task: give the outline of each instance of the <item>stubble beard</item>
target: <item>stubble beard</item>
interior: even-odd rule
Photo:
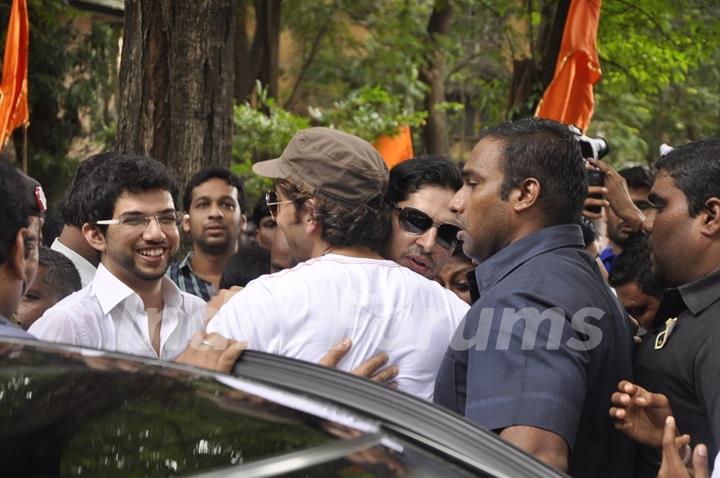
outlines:
[[[199,239],[193,243],[198,247],[198,249],[205,254],[211,256],[220,256],[225,254],[233,248],[234,243],[238,243],[238,240],[233,241],[226,237],[224,242],[219,243],[215,244],[211,244],[203,239]]]

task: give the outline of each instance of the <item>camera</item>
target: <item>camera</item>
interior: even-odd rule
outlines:
[[[582,154],[583,158],[590,158],[599,159],[605,156],[609,153],[609,147],[606,140],[602,137],[592,138],[585,135],[576,127],[571,125],[569,128],[575,135],[581,147]],[[597,169],[587,170],[589,186],[603,186],[605,179],[605,173]],[[601,206],[588,206],[586,211],[597,213],[601,212]],[[589,197],[603,199],[603,195],[594,194],[590,194]]]
[[[588,179],[589,186],[603,186],[605,179],[605,173],[599,170],[594,169],[587,171]],[[596,213],[601,213],[601,206],[588,206],[586,209],[591,212]],[[597,194],[590,194],[587,196],[593,198],[602,199],[604,196]]]
[[[607,142],[603,137],[592,138],[585,135],[575,126],[572,125],[568,127],[575,135],[580,144],[583,158],[589,158],[600,159],[609,153],[609,147]]]

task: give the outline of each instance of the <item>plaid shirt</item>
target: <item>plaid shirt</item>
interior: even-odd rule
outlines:
[[[191,266],[192,250],[185,257],[182,261],[173,263],[168,270],[167,274],[173,282],[177,285],[180,290],[194,295],[201,298],[207,302],[217,291],[211,283],[197,276],[192,270]]]

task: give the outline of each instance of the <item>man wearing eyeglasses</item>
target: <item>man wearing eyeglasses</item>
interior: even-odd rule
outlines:
[[[267,205],[287,241],[292,257],[302,262],[293,268],[256,279],[226,303],[208,324],[207,330],[235,339],[248,341],[249,348],[316,362],[335,344],[345,337],[352,341],[352,347],[338,367],[347,371],[379,352],[386,351],[390,362],[399,368],[398,389],[431,399],[434,380],[444,349],[449,343],[452,332],[469,307],[451,292],[381,255],[389,224],[390,206],[384,201],[388,180],[387,168],[376,150],[364,140],[342,132],[326,128],[311,128],[300,132],[293,138],[279,158],[258,163],[252,168],[256,173],[275,180],[275,189],[267,195]]]
[[[30,329],[30,333],[41,339],[171,360],[184,351],[194,333],[202,330],[205,314],[205,301],[181,291],[165,274],[171,261],[178,249],[181,214],[176,210],[177,188],[167,169],[157,161],[145,157],[116,154],[94,169],[85,180],[88,196],[94,199],[85,213],[87,221],[81,229],[89,244],[102,255],[95,278],[89,285],[50,308]]]
[[[388,190],[385,200],[393,207],[391,235],[385,250],[385,256],[431,280],[436,278],[440,270],[450,259],[457,243],[457,234],[459,230],[455,216],[450,209],[450,201],[455,193],[462,185],[462,178],[458,165],[443,157],[437,156],[416,157],[399,164],[390,171]]]
[[[483,132],[463,170],[464,185],[450,201],[460,223],[464,252],[479,264],[475,271],[479,296],[462,323],[444,357],[435,387],[435,401],[498,433],[504,439],[574,477],[630,477],[633,473],[633,444],[615,428],[607,413],[611,394],[619,381],[632,376],[632,335],[627,316],[603,281],[598,265],[585,250],[579,222],[587,185],[580,143],[568,127],[549,120],[533,118],[498,125]]]

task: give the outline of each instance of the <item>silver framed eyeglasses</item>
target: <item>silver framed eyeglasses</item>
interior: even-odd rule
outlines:
[[[279,205],[292,203],[293,201],[289,200],[281,201],[278,197],[277,193],[273,191],[269,191],[271,192],[266,192],[265,196],[266,204],[271,215],[274,220],[277,215]]]
[[[161,228],[176,227],[182,223],[183,213],[179,211],[169,211],[149,215],[141,214],[132,214],[122,215],[116,219],[94,221],[96,225],[122,225],[137,228],[146,228],[153,218]]]

